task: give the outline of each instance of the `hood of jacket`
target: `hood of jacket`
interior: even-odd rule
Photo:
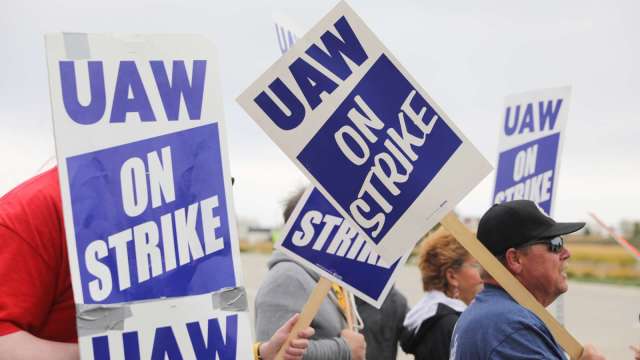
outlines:
[[[452,314],[458,314],[465,310],[466,304],[459,300],[450,298],[440,291],[428,291],[422,298],[409,312],[405,318],[403,332],[401,336],[401,344],[404,351],[415,355],[418,347],[423,346],[422,342],[424,341],[425,335],[431,331],[441,319]]]
[[[419,330],[422,323],[438,315],[439,304],[443,304],[458,312],[463,312],[467,307],[465,303],[458,299],[454,299],[446,296],[443,292],[437,290],[433,290],[425,293],[425,294],[421,299],[407,314],[403,323],[404,327],[413,333],[415,333]]]

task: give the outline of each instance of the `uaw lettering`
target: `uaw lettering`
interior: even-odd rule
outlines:
[[[553,195],[553,187],[557,163],[560,135],[557,127],[559,114],[563,103],[563,99],[552,99],[506,107],[503,131],[503,137],[531,136],[527,139],[534,139],[502,152],[499,154],[496,183],[493,199],[494,203],[521,199],[534,200],[546,213],[550,212]]]
[[[214,123],[187,130],[80,155],[68,159],[68,170],[80,274],[85,303],[112,303],[163,297],[195,295],[235,286],[235,276],[231,251],[219,139],[218,124]]]
[[[315,135],[296,157],[300,162],[321,185],[357,223],[375,243],[379,242],[434,177],[461,144],[461,140],[394,64],[383,54],[372,60],[346,18],[341,16],[333,25],[333,29],[322,34],[317,43],[312,43],[304,53],[314,61],[307,61],[304,56],[294,59],[288,68],[303,99],[297,98],[291,88],[294,84],[288,84],[279,76],[254,98],[254,102],[281,130],[295,129],[304,121],[308,110],[313,111],[323,102],[323,95],[330,94],[354,73],[355,69],[373,61],[370,68]],[[320,66],[333,75],[331,79],[314,66]]]
[[[274,24],[279,47],[282,54],[286,53],[293,45],[297,41],[297,37],[294,32],[287,28],[283,25],[276,22]]]
[[[174,121],[179,119],[181,100],[183,99],[190,120],[200,120],[202,106],[207,62],[203,60],[194,60],[191,64],[191,73],[190,77],[184,60],[176,60],[169,62],[152,60],[145,64],[127,60],[119,61],[116,74],[105,74],[103,61],[59,61],[59,66],[62,96],[66,112],[75,123],[86,125],[95,124],[105,117],[106,110],[110,108],[109,123],[124,123],[127,119],[127,115],[137,115],[139,121],[150,122],[158,120],[159,113],[167,120]],[[87,70],[82,72],[88,76],[89,99],[80,99],[78,95],[78,76],[76,68],[86,66]],[[157,91],[163,106],[163,111],[154,110],[149,99],[148,91]],[[141,67],[153,74],[154,83],[144,85],[141,74]],[[106,80],[116,79],[113,89],[107,89],[106,84],[113,83]],[[112,99],[111,104],[107,104],[107,99]],[[168,68],[172,69],[169,76]]]
[[[393,275],[398,263],[389,264],[382,259],[365,240],[362,232],[348,220],[342,218],[339,214],[315,187],[306,198],[306,193],[300,201],[304,203],[299,211],[293,212],[294,219],[279,246],[286,252],[302,259],[369,297],[373,303],[379,299]]]
[[[115,332],[110,335],[96,336],[91,339],[94,360],[109,360],[114,359],[135,360],[148,359],[153,360],[176,359],[206,359],[235,360],[237,351],[238,329],[238,315],[235,314],[220,318],[212,318],[207,320],[188,322],[180,326],[164,326],[156,328],[155,331],[135,331]],[[225,321],[222,325],[220,320]]]
[[[554,100],[540,101],[536,103],[529,103],[521,105],[509,106],[506,108],[504,124],[504,135],[509,136],[517,134],[541,132],[554,130],[560,110],[562,105],[563,99],[558,99]]]
[[[334,23],[334,29],[338,36],[330,31],[326,31],[320,38],[320,44],[312,44],[306,49],[305,54],[335,76],[332,80],[312,65],[313,62],[301,57],[294,60],[288,67],[290,74],[295,82],[296,87],[302,92],[304,99],[298,99],[291,89],[294,84],[287,84],[283,78],[277,77],[268,85],[268,89],[261,92],[255,97],[254,101],[263,112],[280,128],[284,130],[291,130],[300,125],[305,118],[307,108],[315,109],[323,102],[321,95],[325,93],[330,94],[353,73],[352,67],[360,66],[369,58],[345,17],[342,17]]]

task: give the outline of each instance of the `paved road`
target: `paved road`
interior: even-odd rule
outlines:
[[[593,343],[609,360],[632,359],[632,354],[628,347],[632,344],[640,345],[640,288],[570,282],[570,291],[564,295],[564,316],[566,327],[581,343]],[[252,312],[256,292],[266,272],[266,263],[269,256],[255,253],[243,253],[241,257],[245,281],[249,299],[249,305]],[[397,288],[406,295],[410,305],[415,304],[422,296],[420,277],[417,267],[407,264],[400,274],[396,282]],[[405,360],[414,358],[402,353],[397,359]],[[554,305],[550,305],[550,312],[555,313]]]

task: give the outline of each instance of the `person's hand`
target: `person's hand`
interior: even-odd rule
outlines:
[[[351,358],[354,360],[364,360],[366,351],[366,343],[363,335],[357,332],[350,330],[345,329],[341,331],[341,337],[344,338],[348,345],[351,350]]]
[[[640,360],[640,347],[630,346],[630,348],[634,353],[634,360]]]
[[[582,355],[580,356],[579,360],[606,360],[606,358],[601,354],[598,351],[593,345],[588,344],[584,346]]]
[[[275,359],[276,355],[285,342],[299,318],[299,314],[294,314],[284,325],[280,327],[268,341],[261,344],[259,349],[260,353],[260,357],[264,360],[271,360]],[[308,327],[305,329],[301,330],[293,340],[288,345],[284,352],[283,360],[301,360],[309,344],[309,339],[315,332],[313,328]]]

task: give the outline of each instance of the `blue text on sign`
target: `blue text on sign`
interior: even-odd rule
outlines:
[[[218,318],[209,319],[206,324],[207,329],[205,338],[200,321],[190,322],[185,325],[190,341],[190,346],[197,359],[236,360],[238,328],[238,315],[231,315],[226,317],[226,334],[223,335]],[[150,360],[163,360],[167,358],[173,360],[181,360],[186,358],[182,355],[184,351],[178,343],[174,329],[170,326],[155,328]],[[122,332],[121,340],[124,351],[124,360],[141,360],[139,332],[135,331]],[[110,337],[106,335],[92,338],[93,359],[98,360],[112,360],[109,343]],[[113,355],[113,359],[122,359],[122,357]]]
[[[72,207],[81,280],[86,303],[113,303],[162,297],[196,295],[235,286],[234,268],[231,248],[217,123],[69,158],[68,167],[71,190]]]
[[[142,122],[156,121],[157,116],[149,100],[148,92],[151,87],[157,89],[167,120],[174,121],[179,119],[181,99],[183,99],[190,120],[200,120],[205,84],[206,60],[194,60],[192,64],[192,72],[189,80],[184,60],[173,60],[171,78],[167,71],[167,65],[164,61],[154,60],[148,63],[155,79],[155,84],[144,84],[138,68],[138,64],[134,61],[120,61],[117,74],[109,74],[105,77],[103,61],[87,61],[90,96],[88,104],[82,104],[79,98],[76,71],[76,61],[60,61],[59,66],[62,96],[65,110],[71,119],[78,124],[89,125],[99,122],[103,117],[107,108],[106,79],[116,78],[113,94],[109,122],[114,123],[126,122],[127,114],[136,113]]]
[[[329,30],[319,37],[326,51],[316,44],[313,44],[306,49],[306,54],[341,80],[345,80],[352,74],[352,70],[346,59],[357,66],[361,65],[369,58],[345,17],[342,17],[335,22],[334,27],[340,37],[335,35]],[[301,124],[305,117],[306,112],[304,103],[294,95],[290,88],[281,78],[277,77],[268,85],[269,90],[277,97],[277,101],[265,90],[257,95],[254,101],[271,120],[280,128],[284,130],[291,130]],[[322,101],[321,95],[324,93],[331,94],[339,85],[310,64],[302,57],[298,57],[289,66],[289,71],[303,95],[306,103],[313,111]],[[282,104],[284,108],[278,104]]]
[[[548,129],[550,131],[554,129],[562,105],[563,99],[540,101],[537,104],[533,103],[529,103],[522,105],[509,106],[506,108],[503,132],[508,136],[516,134],[531,133],[539,131],[539,133]],[[534,119],[538,120],[537,124]]]

